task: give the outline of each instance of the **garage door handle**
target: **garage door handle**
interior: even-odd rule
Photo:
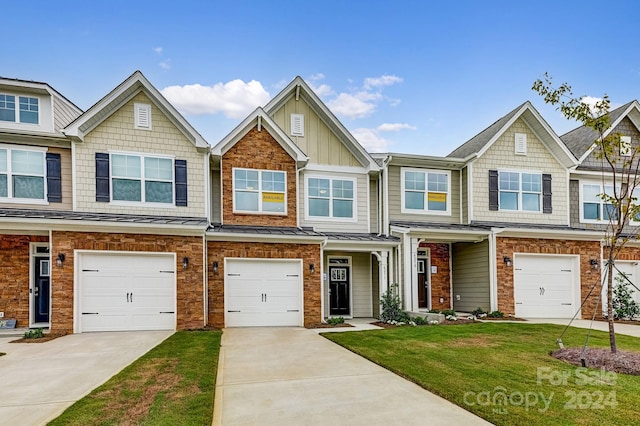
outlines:
[[[239,272],[238,274],[236,274],[232,273],[228,273],[227,276],[240,276]]]
[[[561,305],[563,305],[570,306],[574,304],[570,303],[561,303]]]
[[[163,314],[173,314],[176,312],[172,311],[161,311],[158,313]]]
[[[287,312],[299,312],[299,310],[287,310]]]
[[[96,312],[82,312],[82,315],[97,315],[100,313]]]
[[[128,304],[129,302],[129,294],[127,291],[126,296],[126,300]]]
[[[242,311],[238,310],[229,310],[226,312],[233,313],[238,313]]]
[[[159,273],[169,273],[173,274],[175,272],[171,270],[160,270]]]
[[[83,269],[82,272],[99,272],[99,270],[95,269]]]

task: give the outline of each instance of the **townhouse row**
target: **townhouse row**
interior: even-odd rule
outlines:
[[[522,104],[445,157],[405,154],[369,154],[302,79],[297,77],[265,106],[256,109],[222,140],[210,145],[140,72],[136,72],[87,110],[83,111],[46,83],[0,78],[0,314],[17,320],[18,327],[47,327],[56,332],[77,332],[251,326],[312,326],[330,316],[375,317],[380,313],[380,296],[389,289],[399,292],[406,310],[417,312],[433,309],[473,310],[479,307],[525,317],[591,317],[601,306],[600,280],[603,232],[609,211],[597,194],[609,190],[592,152],[595,135],[581,127],[559,138],[529,102]],[[611,112],[612,130],[623,134],[627,146],[640,144],[640,105],[634,101]],[[631,243],[620,256],[619,269],[633,275],[640,257],[640,247]]]

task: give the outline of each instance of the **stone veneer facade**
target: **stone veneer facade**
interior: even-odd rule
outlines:
[[[218,273],[208,273],[208,297],[209,325],[220,328],[225,327],[224,308],[224,258],[285,259],[303,259],[303,304],[304,326],[309,326],[321,322],[322,318],[321,305],[321,279],[319,268],[321,263],[320,252],[320,244],[270,243],[240,242],[215,242],[211,241],[207,243],[208,253],[207,265],[212,265],[214,261],[218,262]],[[310,273],[308,265],[314,263],[317,269],[313,274]]]
[[[52,298],[51,331],[58,333],[72,333],[74,329],[74,250],[91,250],[108,251],[176,253],[177,307],[176,317],[178,329],[193,329],[205,326],[204,309],[203,268],[204,251],[203,237],[160,235],[108,233],[67,232],[52,232],[51,253],[64,253],[66,257],[62,267],[53,265],[51,272]],[[189,268],[184,271],[182,267],[182,260],[185,256],[189,258]]]

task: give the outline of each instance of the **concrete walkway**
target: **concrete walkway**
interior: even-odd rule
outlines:
[[[102,384],[132,362],[171,335],[173,331],[141,331],[139,332],[111,332],[75,334],[40,343],[8,343],[18,337],[0,333],[0,351],[7,354],[0,357],[0,425],[42,425],[60,415],[66,408],[98,386]]]
[[[601,331],[608,332],[608,323],[604,321],[594,321],[593,323],[589,320],[576,319],[570,324],[573,327],[597,330]],[[620,324],[616,323],[614,327],[616,334],[625,335],[636,337],[640,337],[640,325],[628,324]],[[569,324],[570,320],[568,319],[527,319],[527,322],[522,324],[530,323],[549,324],[556,324],[565,326]]]
[[[235,328],[224,330],[219,361],[213,425],[326,425],[330,424],[351,425],[387,425],[391,424],[414,425],[443,425],[462,424],[466,426],[490,424],[453,404],[319,336],[315,331],[299,328]]]

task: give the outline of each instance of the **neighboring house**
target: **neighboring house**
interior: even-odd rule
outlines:
[[[44,84],[14,83],[16,92],[29,100],[28,107],[38,112],[41,127],[34,130],[31,115],[29,124],[11,123],[1,136],[8,145],[4,149],[8,183],[7,202],[16,203],[1,211],[3,229],[11,230],[2,236],[3,248],[10,245],[14,250],[3,250],[6,266],[16,278],[17,286],[3,284],[0,310],[18,319],[19,326],[49,326],[54,332],[74,332],[115,330],[195,328],[206,325],[203,234],[208,222],[209,195],[208,190],[209,146],[201,137],[139,72],[135,73],[84,113]],[[3,118],[12,117],[7,111],[12,92],[3,80]]]
[[[379,166],[335,117],[302,79],[297,77],[264,107],[256,110],[212,149],[214,169],[212,175],[213,225],[207,233],[209,263],[214,271],[208,281],[211,324],[218,326],[309,325],[320,322],[328,316],[369,317],[379,314],[379,295],[387,289],[390,253],[398,245],[398,239],[386,236],[379,220]]]

